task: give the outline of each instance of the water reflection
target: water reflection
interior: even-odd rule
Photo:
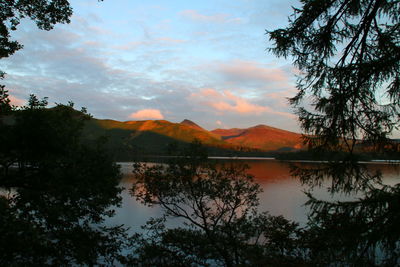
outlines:
[[[397,229],[400,222],[399,203],[400,183],[398,183],[398,165],[384,164],[382,165],[359,163],[354,155],[349,155],[347,159],[330,162],[324,165],[304,166],[294,166],[291,174],[309,187],[307,194],[308,198],[307,205],[310,209],[306,231],[306,240],[308,253],[313,262],[324,265],[341,266],[353,265],[360,266],[397,266],[400,262],[400,234]],[[332,199],[325,199],[314,194],[315,188],[325,188]]]
[[[133,162],[124,162],[122,163],[118,163],[121,167],[121,169],[123,176],[121,180],[120,185],[124,189],[121,194],[122,199],[122,203],[120,207],[116,208],[116,215],[108,219],[107,223],[111,225],[118,225],[123,224],[128,227],[131,233],[142,231],[140,227],[146,223],[149,218],[159,216],[162,212],[160,207],[146,207],[142,204],[138,202],[135,198],[131,196],[129,190],[132,186],[134,181],[133,168],[132,169]]]
[[[325,166],[321,163],[289,162],[273,160],[218,160],[217,162],[221,164],[231,164],[235,165],[246,164],[249,166],[248,173],[254,176],[255,182],[259,184],[263,191],[259,196],[260,200],[259,211],[268,211],[272,215],[282,215],[286,218],[300,223],[301,225],[305,225],[307,221],[307,215],[309,208],[304,205],[308,199],[305,193],[310,190],[310,186],[302,184],[300,180],[291,176],[291,170],[293,166],[305,168],[312,168]],[[122,206],[117,211],[111,222],[117,224],[124,224],[131,227],[131,231],[140,231],[140,226],[144,224],[150,217],[157,217],[163,213],[160,207],[146,207],[135,200],[126,189],[122,194],[123,202]],[[372,164],[363,164],[368,171],[372,172],[381,171],[383,183],[390,185],[398,183],[400,175],[400,169],[398,164],[370,163]],[[321,187],[317,187],[313,189],[313,194],[316,198],[324,200],[352,200],[361,195],[355,193],[351,194],[344,194],[339,192],[333,195],[326,189],[332,183],[331,179],[322,180]],[[121,170],[124,176],[120,184],[125,188],[131,188],[134,180],[132,162],[120,162]],[[160,162],[160,158],[156,161]]]

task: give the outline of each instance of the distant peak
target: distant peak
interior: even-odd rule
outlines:
[[[274,129],[278,130],[278,128],[273,127],[266,125],[262,124],[258,124],[258,125],[251,127],[247,128],[250,129]]]
[[[192,121],[187,119],[185,119],[181,122],[179,123],[181,124],[196,124]]]
[[[180,124],[188,126],[195,129],[204,131],[204,129],[197,124],[190,120],[186,119],[185,119],[181,122],[180,123]]]

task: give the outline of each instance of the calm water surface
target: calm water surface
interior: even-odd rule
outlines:
[[[305,186],[301,185],[301,182],[290,176],[290,168],[292,164],[319,164],[317,163],[301,163],[285,162],[273,160],[241,160],[231,161],[221,160],[221,162],[232,164],[246,164],[251,168],[247,171],[254,176],[256,181],[264,191],[259,195],[260,201],[259,211],[267,211],[272,215],[282,215],[288,219],[296,221],[302,224],[306,224],[308,208],[304,204],[307,200],[307,196],[303,193],[309,189]],[[163,213],[160,207],[148,207],[143,205],[130,195],[129,190],[124,190],[122,194],[123,199],[122,206],[116,209],[116,215],[107,222],[111,224],[123,224],[130,227],[132,231],[140,231],[140,226],[145,224],[150,217],[158,217]],[[381,169],[384,183],[393,185],[400,182],[400,165],[384,164],[368,164],[368,168],[372,170]],[[131,188],[134,178],[132,174],[132,163],[128,162],[119,163],[124,176],[120,184],[125,188]],[[313,193],[317,198],[329,200],[332,196],[327,192],[326,188],[314,189]],[[332,198],[337,199],[353,198],[357,196],[350,196],[340,195]],[[326,181],[326,185],[329,185],[329,181]],[[169,222],[173,225],[173,221]]]

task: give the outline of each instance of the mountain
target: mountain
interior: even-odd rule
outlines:
[[[88,140],[94,140],[99,137],[104,136],[108,139],[106,142],[110,150],[115,151],[119,158],[130,158],[133,156],[146,154],[157,155],[165,154],[170,144],[175,143],[182,145],[190,143],[195,139],[199,140],[204,144],[210,147],[223,148],[232,148],[233,146],[223,141],[221,137],[203,129],[199,126],[197,127],[190,125],[179,123],[174,123],[164,120],[155,120],[129,121],[123,122],[112,120],[106,120],[92,119],[86,123],[85,130],[85,134]]]
[[[98,120],[97,124],[103,128],[110,129],[120,129],[131,130],[132,132],[130,135],[132,139],[150,132],[156,134],[162,135],[170,138],[185,142],[192,142],[194,138],[199,140],[206,144],[218,144],[223,142],[219,136],[209,132],[205,130],[196,124],[190,125],[179,123],[174,123],[164,120],[154,120],[132,121],[121,122],[105,120]]]
[[[244,147],[247,147],[264,151],[291,150],[296,150],[302,148],[302,143],[301,134],[296,133],[272,127],[264,125],[258,125],[253,127],[242,129],[237,128],[227,129],[216,129],[210,132],[220,136],[222,140],[233,145]]]
[[[207,131],[201,127],[197,124],[190,120],[186,119],[185,119],[181,122],[180,123],[181,125],[185,125],[194,129],[200,130],[203,131]]]
[[[115,153],[118,160],[126,160],[136,156],[145,155],[162,155],[167,153],[171,143],[174,143],[180,146],[189,144],[196,138],[209,148],[209,153],[213,155],[261,155],[262,151],[294,150],[301,147],[300,134],[294,133],[263,125],[260,125],[245,129],[217,129],[210,132],[190,120],[184,120],[180,123],[174,123],[164,120],[123,121],[92,119],[87,122],[84,130],[86,138],[89,142],[95,140],[99,137],[104,136],[109,140],[106,143],[109,149]]]

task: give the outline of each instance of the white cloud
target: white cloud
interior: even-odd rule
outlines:
[[[207,15],[199,13],[197,10],[185,10],[179,13],[181,15],[192,20],[201,22],[222,23],[241,23],[243,19],[239,18],[234,18],[230,15],[221,13],[212,15]]]

